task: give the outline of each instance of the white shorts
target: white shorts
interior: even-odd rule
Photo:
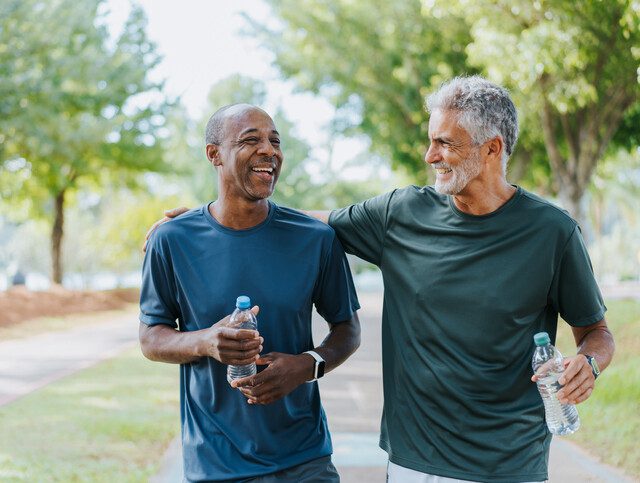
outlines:
[[[387,483],[470,483],[470,480],[462,480],[456,479],[424,473],[411,469],[403,467],[389,461],[387,469]],[[541,483],[539,482],[529,482],[532,483]]]

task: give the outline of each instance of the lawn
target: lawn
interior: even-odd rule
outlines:
[[[619,300],[608,302],[607,322],[613,333],[616,343],[616,352],[612,363],[597,381],[595,391],[588,400],[578,406],[582,426],[579,431],[566,439],[577,443],[607,463],[624,469],[628,474],[640,479],[640,446],[637,441],[640,431],[640,300]],[[565,356],[575,353],[575,344],[569,328],[564,322],[559,330],[557,346]]]
[[[163,453],[169,443],[179,433],[179,407],[178,366],[151,362],[144,359],[137,347],[117,357],[50,385],[39,391],[0,408],[0,482],[144,482],[158,471]]]

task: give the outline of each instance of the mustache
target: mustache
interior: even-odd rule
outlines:
[[[434,163],[430,166],[432,166],[432,168],[437,169],[441,168],[444,169],[451,169],[451,165],[447,163],[443,162],[437,162],[439,163]]]

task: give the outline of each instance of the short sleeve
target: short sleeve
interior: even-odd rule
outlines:
[[[550,296],[554,307],[566,322],[573,326],[588,326],[603,319],[606,309],[602,296],[594,276],[590,259],[579,229],[576,225],[565,248],[551,286]]]
[[[157,234],[150,239],[143,264],[140,303],[140,321],[150,326],[164,324],[177,328],[176,321],[179,317],[179,312],[173,271],[163,256],[159,246]]]
[[[313,302],[319,314],[329,323],[336,323],[349,320],[360,307],[356,293],[349,265],[343,249],[336,236],[332,232],[332,242],[324,258],[313,292]]]
[[[387,223],[387,217],[389,204],[395,190],[348,207],[332,211],[329,218],[329,224],[335,231],[346,251],[374,264],[380,266]]]

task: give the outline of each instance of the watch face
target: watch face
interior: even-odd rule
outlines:
[[[587,355],[587,359],[592,369],[592,371],[594,375],[594,377],[598,377],[600,373],[600,370],[597,362],[594,357],[588,356]]]
[[[320,361],[322,362],[317,362],[318,367],[317,368],[317,378],[321,378],[324,374],[325,368],[325,361]]]

